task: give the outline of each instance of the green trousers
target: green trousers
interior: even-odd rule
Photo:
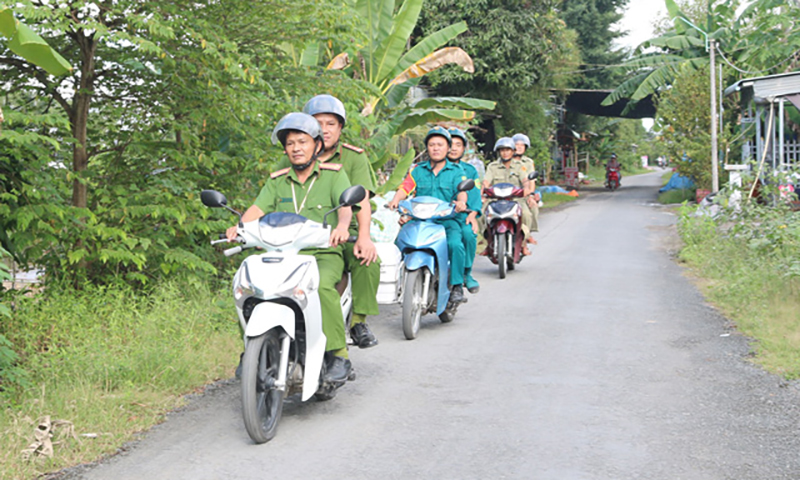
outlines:
[[[465,262],[465,247],[460,222],[456,219],[436,220],[436,222],[445,227],[448,246],[448,255],[450,263],[450,286],[461,285],[464,283]]]
[[[345,265],[342,245],[338,247],[312,250],[303,253],[313,254],[316,259],[320,277],[319,295],[322,315],[322,328],[326,338],[326,351],[338,350],[346,347],[346,341],[344,321],[342,314],[339,294],[335,287],[342,277]]]
[[[462,236],[464,241],[465,257],[465,271],[468,272],[472,269],[476,253],[477,245],[477,235],[473,231],[471,225],[466,223],[467,214],[460,214],[457,218],[461,225]]]
[[[380,281],[380,259],[367,265],[362,265],[361,260],[356,257],[353,251],[354,247],[354,243],[346,243],[344,246],[344,261],[346,270],[351,274],[353,305],[353,314],[366,315],[379,315],[379,307],[377,301],[377,293]]]

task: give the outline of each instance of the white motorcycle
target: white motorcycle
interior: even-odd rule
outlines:
[[[327,223],[327,216],[342,207],[357,205],[367,194],[362,186],[356,185],[342,193],[339,206],[326,213],[322,224],[293,213],[276,212],[247,223],[239,222],[236,241],[239,245],[223,251],[227,257],[253,247],[264,250],[246,258],[233,279],[233,293],[240,324],[244,332],[245,349],[242,359],[241,394],[244,425],[255,443],[264,443],[274,438],[281,415],[284,397],[300,392],[303,402],[314,396],[321,401],[331,399],[342,384],[324,381],[325,367],[324,361],[326,338],[322,329],[322,315],[318,291],[320,280],[316,259],[311,255],[300,254],[300,250],[313,247],[328,248],[331,230]],[[227,206],[227,200],[222,193],[206,189],[201,195],[202,203],[208,207],[225,208],[241,217],[239,213]],[[344,318],[348,318],[352,302],[350,287],[346,274],[338,286]],[[228,241],[221,239],[210,242],[214,244]]]

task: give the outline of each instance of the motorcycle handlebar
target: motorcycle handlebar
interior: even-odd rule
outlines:
[[[224,250],[223,252],[226,257],[229,257],[236,254],[240,253],[242,250],[242,246],[237,246],[232,248]]]

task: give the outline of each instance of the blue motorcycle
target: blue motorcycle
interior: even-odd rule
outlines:
[[[403,287],[402,296],[402,319],[404,335],[409,340],[416,338],[420,325],[420,319],[423,314],[435,312],[443,323],[451,322],[454,318],[458,305],[450,302],[448,247],[445,228],[434,221],[452,218],[457,214],[454,204],[434,197],[420,196],[400,202],[398,209],[401,214],[410,216],[411,220],[402,226],[395,243],[402,254],[404,266],[400,283]],[[458,191],[468,191],[474,187],[474,180],[464,180],[458,187]]]

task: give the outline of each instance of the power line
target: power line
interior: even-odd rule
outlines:
[[[727,65],[739,72],[745,74],[759,74],[768,72],[780,66],[796,56],[799,52],[795,52],[782,61],[778,63],[773,66],[763,70],[759,70],[753,71],[744,70],[732,64],[725,56],[717,44],[716,51]]]

